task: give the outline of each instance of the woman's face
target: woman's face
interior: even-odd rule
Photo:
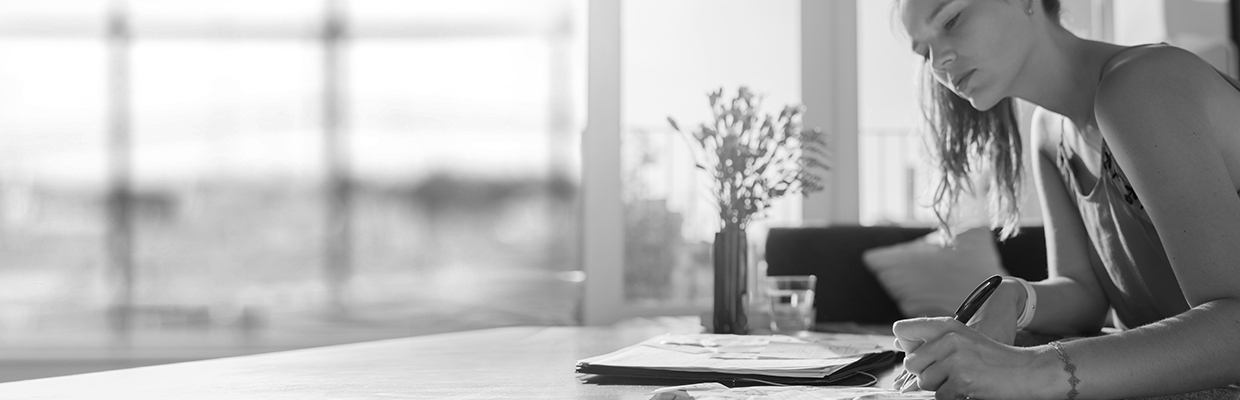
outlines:
[[[988,110],[1001,100],[1010,96],[1012,82],[1024,66],[1033,42],[1030,36],[1033,17],[1026,13],[1031,0],[901,0],[900,5],[901,19],[910,38],[913,51],[924,57],[936,81],[968,101],[978,110]]]

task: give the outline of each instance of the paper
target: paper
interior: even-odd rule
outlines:
[[[590,364],[612,366],[649,368],[685,371],[712,371],[789,377],[822,378],[839,369],[860,359],[860,357],[853,357],[826,359],[733,359],[715,358],[708,354],[692,354],[667,350],[649,346],[633,346],[602,356],[581,361]]]
[[[676,335],[669,334],[647,340],[643,345],[692,354],[713,354],[711,358],[734,359],[776,358],[781,359],[819,359],[854,356],[883,351],[883,347],[873,342],[877,341],[893,342],[894,338],[865,335],[820,334],[810,337],[810,343],[794,337],[780,335],[754,336],[698,334]]]
[[[835,347],[849,354],[842,354],[829,347],[811,343],[777,343],[769,343],[759,354],[759,358],[792,359],[823,359],[836,358],[846,355],[855,355],[859,354],[856,349]]]
[[[830,346],[836,346],[863,349],[871,349],[899,351],[894,345],[895,337],[888,335],[874,335],[852,334],[811,332],[805,337],[805,341]]]
[[[923,400],[934,399],[934,392],[920,391],[906,393],[900,393],[896,390],[867,387],[762,386],[730,388],[718,383],[704,383],[671,387],[659,389],[652,392],[651,400],[881,400],[885,399],[902,400]]]
[[[777,335],[757,336],[737,335],[699,334],[686,334],[674,335],[668,334],[645,342],[644,344],[695,354],[710,352],[721,356],[717,358],[753,359],[770,343],[804,343],[801,340],[787,336]],[[746,356],[733,353],[751,353],[754,355]]]
[[[717,372],[799,378],[823,378],[861,359],[861,355],[883,351],[874,341],[894,342],[893,336],[879,339],[863,335],[818,335],[814,338],[824,344],[810,343],[794,337],[780,335],[758,336],[707,334],[673,335],[668,334],[649,339],[636,346],[632,346],[607,354],[582,360],[578,363],[603,366],[628,367],[696,372]]]

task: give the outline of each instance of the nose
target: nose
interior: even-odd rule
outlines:
[[[930,49],[931,65],[933,69],[939,72],[946,72],[951,64],[956,58],[956,54],[951,48],[940,46],[932,46]]]

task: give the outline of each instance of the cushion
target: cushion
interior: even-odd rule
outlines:
[[[975,228],[959,233],[953,246],[945,246],[943,236],[937,231],[911,241],[890,246],[874,248],[863,253],[863,262],[877,277],[880,283],[896,301],[905,317],[951,316],[963,301],[977,285],[992,275],[1003,275],[999,253],[990,230],[985,228]]]

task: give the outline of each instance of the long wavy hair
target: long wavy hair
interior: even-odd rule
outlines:
[[[976,110],[970,103],[933,79],[929,61],[922,69],[923,114],[928,124],[931,142],[931,152],[942,174],[933,195],[933,209],[943,231],[950,238],[955,237],[949,226],[952,212],[962,192],[974,192],[972,173],[989,168],[989,173],[982,177],[988,187],[987,198],[993,224],[1002,224],[1000,239],[1006,239],[1019,233],[1020,195],[1023,179],[1022,161],[1023,149],[1016,113],[1015,102],[1012,98],[1003,99],[987,111]],[[1060,0],[1037,0],[1042,2],[1046,14],[1058,24],[1061,9]]]

